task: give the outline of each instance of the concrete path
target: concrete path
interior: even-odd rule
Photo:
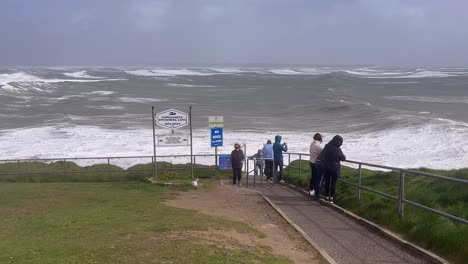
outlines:
[[[393,242],[383,237],[373,233],[360,224],[328,207],[320,204],[319,202],[310,200],[302,194],[288,186],[263,182],[261,185],[257,179],[256,188],[250,181],[249,189],[260,191],[278,207],[298,226],[312,239],[315,244],[323,250],[338,263],[344,263],[348,264],[357,263],[427,263],[427,261],[410,253],[401,248]],[[246,187],[245,182],[243,187]]]

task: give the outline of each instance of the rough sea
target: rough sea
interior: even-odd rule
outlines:
[[[207,116],[224,116],[224,146],[218,149],[220,153],[229,153],[235,141],[246,145],[248,154],[252,154],[278,133],[289,146],[290,151],[307,153],[314,133],[323,133],[325,144],[337,133],[345,138],[342,148],[348,159],[385,165],[409,168],[425,167],[443,169],[468,168],[468,68],[391,68],[347,66],[325,67],[199,67],[195,68],[169,67],[81,67],[0,69],[0,159],[153,155],[151,105],[158,112],[171,108],[186,112],[192,106],[194,137],[194,153],[212,154]],[[158,148],[158,155],[189,154],[189,147]],[[189,134],[188,127],[176,129],[175,133]],[[156,134],[169,134],[167,129],[157,128]]]

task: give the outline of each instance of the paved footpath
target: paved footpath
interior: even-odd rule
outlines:
[[[298,226],[311,238],[315,244],[323,250],[338,263],[347,263],[345,264],[360,263],[427,263],[427,261],[410,253],[399,247],[393,242],[383,237],[373,233],[363,226],[357,223],[351,219],[320,203],[309,199],[302,194],[288,186],[263,182],[261,185],[258,180],[255,189],[252,183],[249,184],[249,189],[260,191],[278,207]]]

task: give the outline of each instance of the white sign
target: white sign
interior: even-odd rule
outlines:
[[[208,123],[210,128],[222,128],[224,124],[223,120],[223,116],[209,116],[209,121]]]
[[[165,135],[158,135],[157,138],[157,145],[161,147],[166,146],[185,146],[189,145],[189,135],[177,134],[169,134]]]
[[[156,114],[156,119],[157,125],[166,128],[171,129],[175,129],[188,125],[188,114],[175,109],[169,109],[167,110]]]

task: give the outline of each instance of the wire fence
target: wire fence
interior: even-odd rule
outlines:
[[[124,180],[132,180],[146,178],[171,172],[183,172],[199,178],[209,177],[219,169],[213,164],[218,164],[218,158],[224,154],[197,154],[193,155],[170,155],[154,156],[93,157],[83,158],[18,159],[0,160],[0,179],[7,182],[9,178],[28,177],[33,178],[39,176],[48,179],[70,177],[77,179],[87,177],[91,180],[98,179],[105,181],[119,176]],[[364,190],[387,198],[397,202],[399,215],[404,216],[406,204],[437,214],[463,224],[468,224],[466,219],[430,207],[406,197],[405,189],[408,177],[423,177],[464,186],[468,193],[468,180],[450,177],[412,170],[375,164],[350,160],[346,160],[345,164],[357,169],[353,181],[338,179],[342,183],[356,188],[356,196],[360,201]],[[396,178],[393,192],[387,192],[363,185],[362,178],[362,172],[364,168],[381,169],[393,172]],[[311,169],[303,162],[308,160],[309,154],[301,153],[285,153],[284,164],[285,174],[297,173],[301,177],[308,177]],[[258,183],[263,184],[263,176],[259,179],[252,174],[255,170],[256,159],[249,159],[245,162],[244,173],[247,178],[247,188],[249,183],[249,177],[253,176],[253,187]],[[264,164],[256,175],[263,175]],[[262,159],[263,165],[266,160]],[[298,161],[296,166],[294,160]]]

